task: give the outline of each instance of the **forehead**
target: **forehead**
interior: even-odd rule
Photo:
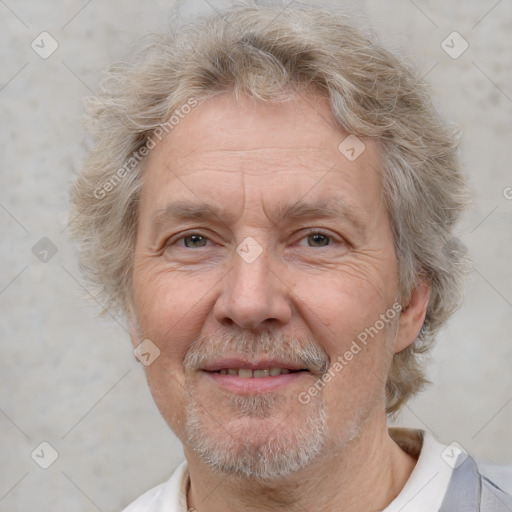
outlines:
[[[197,204],[201,202],[216,203],[224,209],[245,209],[251,202],[265,212],[280,211],[297,201],[327,204],[335,197],[339,199],[338,203],[353,209],[369,207],[380,195],[381,179],[380,160],[375,143],[368,139],[360,139],[346,133],[336,124],[327,100],[315,94],[294,95],[288,102],[267,104],[253,98],[242,97],[237,100],[229,93],[223,93],[202,103],[180,121],[147,158],[142,199],[142,207],[156,214],[166,208],[171,199],[191,199]],[[279,208],[272,208],[272,201],[279,201]]]

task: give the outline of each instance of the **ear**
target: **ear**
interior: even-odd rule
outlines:
[[[141,340],[140,339],[139,327],[136,312],[135,314],[135,309],[133,305],[130,300],[127,305],[126,312],[126,316],[130,338],[133,346],[136,347],[138,346]]]
[[[400,316],[398,331],[395,343],[395,353],[401,352],[415,341],[423,325],[425,318],[430,296],[431,286],[429,282],[425,279],[420,277],[415,288],[412,291],[407,305],[404,305]]]

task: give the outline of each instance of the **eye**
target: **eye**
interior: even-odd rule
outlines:
[[[300,240],[307,240],[308,246],[311,247],[324,247],[332,244],[333,237],[325,233],[321,232],[311,232]]]
[[[299,245],[305,245],[302,241],[306,241],[308,247],[317,248],[331,246],[335,238],[329,234],[319,231],[314,231],[307,234],[301,238]],[[186,248],[199,248],[206,247],[211,240],[199,233],[191,233],[178,238],[168,245],[177,245]]]
[[[209,239],[202,235],[197,233],[193,233],[182,237],[176,240],[174,243],[180,243],[178,244],[187,248],[196,248],[205,247],[206,243]]]

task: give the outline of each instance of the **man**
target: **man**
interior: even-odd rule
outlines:
[[[429,95],[412,69],[334,13],[308,6],[242,3],[212,17],[199,19],[147,44],[131,63],[112,69],[90,111],[100,139],[73,186],[74,234],[82,243],[82,263],[110,308],[118,308],[127,316],[135,352],[143,362],[153,397],[165,420],[183,444],[186,460],[168,481],[139,498],[126,511],[314,510],[319,511],[441,511],[512,510],[512,497],[487,478],[464,452],[447,448],[422,431],[387,428],[387,414],[393,414],[426,383],[419,358],[459,303],[465,254],[452,231],[468,197],[456,154],[458,141],[430,104]]]

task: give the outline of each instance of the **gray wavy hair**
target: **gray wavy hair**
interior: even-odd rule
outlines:
[[[283,12],[284,3],[247,1],[237,3],[220,13],[175,24],[169,35],[154,35],[141,41],[130,61],[112,66],[100,86],[97,97],[90,100],[86,118],[90,130],[99,140],[72,185],[71,233],[81,243],[81,264],[106,309],[126,312],[130,297],[132,262],[137,229],[138,205],[146,156],[162,130],[170,131],[176,119],[199,102],[226,91],[251,95],[265,102],[282,101],[301,88],[314,88],[329,98],[333,114],[342,129],[349,133],[374,139],[378,143],[383,166],[383,193],[393,230],[399,275],[399,290],[404,305],[421,276],[432,284],[425,322],[418,337],[412,345],[394,356],[386,386],[388,413],[396,413],[406,400],[421,390],[426,383],[422,355],[431,345],[438,330],[461,304],[463,276],[467,267],[466,249],[453,234],[454,225],[468,202],[468,192],[458,159],[458,134],[442,120],[432,105],[428,90],[415,69],[379,45],[374,36],[366,34],[349,22],[347,16],[326,9],[293,3]]]

